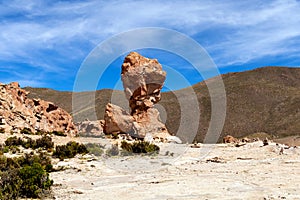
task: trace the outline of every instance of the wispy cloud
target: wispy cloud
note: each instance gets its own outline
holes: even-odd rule
[[[291,57],[299,55],[300,51],[300,2],[296,0],[269,0],[237,1],[231,0],[219,1],[215,0],[205,1],[150,1],[136,1],[132,0],[102,1],[98,0],[76,1],[27,0],[0,1],[0,63],[3,67],[8,64],[31,66],[36,69],[34,73],[43,74],[47,79],[47,73],[52,73],[69,80],[76,72],[84,58],[97,44],[111,36],[120,32],[139,27],[163,27],[177,30],[192,37],[205,47],[212,56],[218,66],[225,67],[236,64],[246,64],[251,61],[263,58],[267,56],[287,55]],[[21,73],[27,69],[18,68]]]

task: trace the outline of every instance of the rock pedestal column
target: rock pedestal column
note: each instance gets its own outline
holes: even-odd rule
[[[122,68],[121,76],[126,97],[129,100],[130,114],[118,106],[111,104],[107,104],[104,118],[105,122],[104,128],[104,132],[108,134],[113,133],[127,133],[135,137],[144,138],[147,134],[151,134],[153,138],[165,138],[170,136],[166,127],[161,121],[159,115],[159,111],[152,106],[160,101],[161,97],[160,93],[166,78],[166,72],[162,70],[162,67],[156,59],[152,59],[146,58],[135,52],[131,52],[125,59]]]

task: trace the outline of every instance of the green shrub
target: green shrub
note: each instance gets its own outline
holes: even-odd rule
[[[54,142],[52,142],[52,138],[48,136],[42,136],[43,137],[36,140],[36,146],[35,148],[52,149],[54,146]]]
[[[32,153],[30,154],[25,154],[24,157],[19,158],[18,163],[22,166],[28,165],[30,166],[34,163],[39,163],[43,168],[45,170],[48,172],[51,172],[53,169],[53,167],[51,163],[51,158],[47,155],[44,153],[42,152],[37,155]]]
[[[103,150],[105,147],[99,144],[91,143],[89,143],[85,145],[89,153],[94,154],[96,156],[101,156],[103,154],[104,150]]]
[[[24,128],[19,132],[22,134],[26,134],[33,135],[32,131],[30,131],[32,130],[28,128]]]
[[[19,176],[19,168],[15,169],[9,169],[5,171],[1,171],[0,174],[1,179],[0,180],[0,199],[5,200],[18,199],[18,198],[20,195],[20,189],[23,182],[21,178]]]
[[[24,137],[24,140],[15,136],[14,137],[10,137],[5,141],[5,145],[11,149],[16,147],[18,146],[22,146],[27,149],[30,148],[35,149],[39,148],[48,149],[52,149],[54,146],[54,142],[52,142],[52,138],[44,135],[36,140],[34,140],[29,137]]]
[[[115,156],[119,155],[119,149],[117,144],[114,144],[111,146],[112,147],[106,150],[106,155],[111,156]]]
[[[65,145],[56,146],[54,153],[53,151],[53,156],[54,156],[60,159],[60,160],[64,160],[66,158],[72,158],[76,156],[78,154],[84,154],[88,153],[88,151],[86,147],[82,144],[77,143],[77,142],[72,141],[70,142],[69,142]]]
[[[52,131],[54,132],[50,132],[50,134],[54,134],[53,135],[66,137],[68,135],[63,132],[59,131]]]
[[[49,175],[48,174],[43,168],[40,163],[34,163],[30,166],[26,166],[20,169],[20,173],[19,175],[22,180],[22,184],[20,190],[22,196],[29,198],[40,198],[42,193],[46,190],[50,189],[50,188],[53,183],[53,181],[49,179]]]
[[[125,152],[140,153],[144,153],[148,154],[159,153],[160,148],[156,145],[145,141],[136,141],[132,143],[129,143],[125,141],[122,141],[121,143],[121,147]]]
[[[26,154],[25,156],[16,158],[8,158],[4,156],[0,156],[0,199],[18,199],[19,197],[30,198],[37,198],[42,196],[44,192],[48,190],[53,183],[53,181],[49,179],[49,175],[46,171],[50,172],[52,170],[51,159],[45,154],[34,155],[33,153],[31,154]]]
[[[46,135],[48,133],[46,132],[41,130],[37,130],[35,133],[35,135]]]
[[[22,139],[15,136],[13,137],[6,138],[8,139],[5,141],[5,145],[8,146],[21,146],[23,145],[23,141]]]
[[[24,137],[25,140],[23,140],[23,145],[22,146],[27,149],[30,148],[35,149],[36,147],[36,140],[31,139],[33,138],[28,137]]]
[[[3,153],[8,153],[9,151],[9,147],[4,147],[3,149]]]
[[[122,151],[123,150],[130,152],[133,152],[132,147],[134,146],[132,144],[125,141],[122,141],[121,144]]]
[[[8,158],[5,156],[0,156],[0,171],[6,171],[10,169],[20,168],[20,165],[17,158]]]
[[[5,129],[4,128],[0,128],[0,133],[5,133]]]
[[[19,147],[14,145],[10,146],[9,145],[9,149],[12,153],[13,154],[19,153],[20,151]]]

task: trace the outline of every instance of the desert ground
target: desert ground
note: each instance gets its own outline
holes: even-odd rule
[[[234,144],[199,144],[195,146],[190,144],[179,144],[157,143],[160,147],[159,155],[109,156],[103,154],[97,157],[91,154],[78,155],[74,158],[61,161],[53,159],[54,168],[63,168],[64,170],[53,172],[49,176],[55,181],[52,187],[53,195],[50,199],[69,200],[120,199],[141,199],[150,200],[155,199],[159,200],[172,199],[270,199],[300,199],[300,147],[291,145],[299,145],[299,137],[290,137],[279,141],[289,143],[289,146],[272,142],[265,146],[262,141],[246,144],[237,148]],[[98,143],[108,148],[117,141],[99,138],[76,138],[52,136],[54,143],[60,145],[72,140],[83,143]],[[0,134],[0,142],[4,142],[8,135]],[[29,137],[41,137],[33,135]],[[15,136],[22,136],[20,133]]]
[[[265,146],[259,141],[236,148],[233,144],[218,144],[214,145],[204,144],[198,144],[196,148],[191,148],[191,144],[159,144],[161,150],[159,155],[145,156],[124,156],[110,157],[105,155],[98,157],[91,155],[78,156],[73,159],[57,162],[55,166],[64,166],[65,170],[51,173],[51,177],[54,181],[53,191],[55,199],[104,199],[143,199],[147,200],[156,199],[259,199],[300,199],[300,147],[290,147],[274,143]],[[107,140],[91,138],[77,138],[76,140],[86,143],[92,141],[108,145]]]

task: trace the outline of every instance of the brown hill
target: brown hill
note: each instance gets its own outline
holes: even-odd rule
[[[222,75],[226,91],[227,104],[227,108],[225,124],[219,140],[226,134],[230,134],[236,137],[241,137],[260,132],[264,132],[274,137],[281,137],[295,135],[300,135],[300,68],[276,67],[265,67],[249,71]],[[83,120],[90,117],[95,108],[98,120],[103,118],[106,103],[113,101],[114,104],[124,107],[128,103],[124,99],[123,91],[101,90],[95,92],[95,101],[83,102],[83,97],[90,94],[92,99],[93,92],[83,92],[79,93],[63,92],[40,88],[24,88],[31,92],[28,97],[39,98],[49,101],[54,102],[59,106],[71,113],[77,121]],[[167,118],[166,125],[171,133],[176,133],[179,127],[181,117],[179,99],[184,98],[188,103],[190,96],[184,96],[186,88],[178,91],[162,93],[162,99],[160,103],[166,111]],[[197,96],[201,111],[200,120],[197,136],[195,138],[196,141],[202,142],[210,121],[211,103],[205,81],[192,86]],[[77,96],[76,108],[72,113],[72,94]],[[214,83],[214,78],[206,82]],[[191,106],[190,111],[194,110]]]

